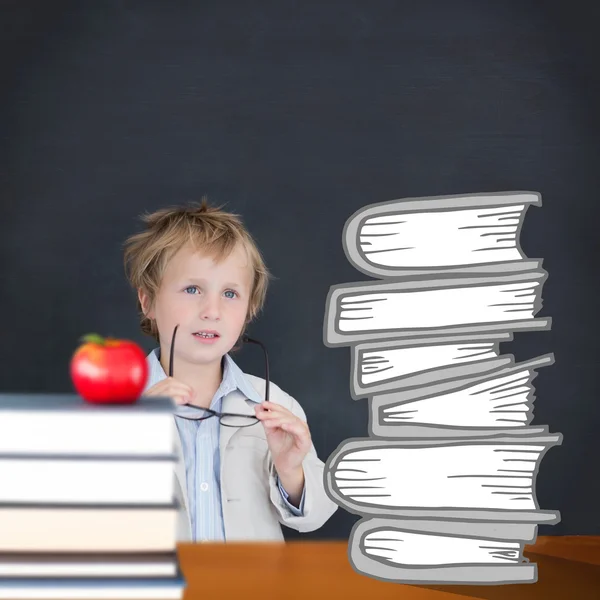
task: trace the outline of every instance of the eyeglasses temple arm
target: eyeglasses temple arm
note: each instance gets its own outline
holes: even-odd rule
[[[179,326],[180,325],[176,325],[174,329],[172,337],[170,350],[169,365],[169,377],[173,377],[173,367],[174,349],[176,333]]]
[[[259,341],[255,339],[251,338],[246,335],[242,335],[242,341],[246,343],[251,343],[259,345],[262,349],[265,357],[265,378],[266,382],[265,395],[265,400],[269,402],[269,386],[270,382],[269,367],[269,363],[268,354],[265,346]]]

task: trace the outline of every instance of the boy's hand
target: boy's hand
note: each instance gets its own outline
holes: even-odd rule
[[[267,442],[273,458],[273,462],[281,483],[289,495],[293,505],[297,503],[293,500],[299,500],[304,484],[304,475],[302,467],[302,462],[311,447],[311,435],[307,423],[279,404],[266,401],[255,407],[256,416],[262,423],[265,430]]]
[[[173,398],[176,404],[183,405],[191,403],[194,397],[194,393],[191,387],[169,376],[168,378],[164,379],[148,389],[142,396],[165,396]]]

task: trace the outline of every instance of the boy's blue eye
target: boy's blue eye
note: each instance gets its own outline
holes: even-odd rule
[[[227,290],[226,292],[225,290],[226,297],[232,299],[238,296],[237,292],[236,292],[232,290]],[[195,286],[189,286],[183,289],[187,293],[193,293],[188,291],[191,290],[194,292],[199,291],[197,287]]]

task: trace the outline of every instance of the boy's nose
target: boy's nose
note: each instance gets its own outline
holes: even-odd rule
[[[220,317],[220,308],[218,300],[207,299],[202,308],[202,318],[208,320],[218,320]]]

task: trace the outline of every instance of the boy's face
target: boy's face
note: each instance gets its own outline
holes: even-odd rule
[[[238,244],[232,253],[218,264],[210,257],[185,246],[172,257],[167,266],[153,308],[147,315],[156,319],[162,347],[169,345],[175,325],[179,324],[175,345],[175,354],[181,360],[196,364],[208,364],[219,361],[235,344],[244,326],[248,310],[253,276],[249,261],[243,247]]]

